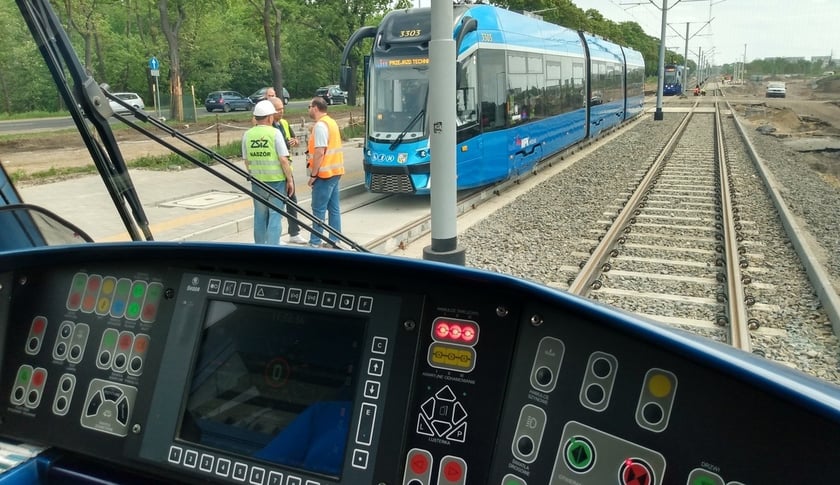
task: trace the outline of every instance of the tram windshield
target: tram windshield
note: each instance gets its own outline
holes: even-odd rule
[[[679,70],[673,67],[665,68],[664,77],[664,82],[667,84],[673,84],[681,82]]]
[[[369,136],[376,141],[393,141],[404,132],[402,139],[406,141],[422,138],[426,131],[426,116],[420,112],[426,109],[429,81],[428,58],[387,58],[378,60],[372,70],[369,105]]]

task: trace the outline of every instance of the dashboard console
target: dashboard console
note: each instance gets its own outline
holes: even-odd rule
[[[125,481],[277,485],[377,484],[411,485],[516,484],[713,484],[822,483],[835,472],[840,445],[840,389],[747,354],[660,327],[596,303],[513,278],[441,264],[338,251],[236,245],[133,243],[39,249],[0,255],[0,433],[6,440],[49,447],[37,466],[39,480],[71,475],[94,480],[106,468]]]

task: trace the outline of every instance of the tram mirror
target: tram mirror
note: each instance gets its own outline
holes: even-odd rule
[[[339,82],[340,88],[344,91],[349,91],[350,80],[351,78],[352,70],[351,66],[347,65],[342,65],[340,71],[340,77]]]

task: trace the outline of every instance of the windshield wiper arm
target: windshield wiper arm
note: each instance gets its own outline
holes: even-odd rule
[[[421,109],[412,119],[406,127],[397,137],[391,144],[389,147],[390,150],[394,150],[401,142],[410,129],[414,126],[421,116],[425,114],[425,109]]]

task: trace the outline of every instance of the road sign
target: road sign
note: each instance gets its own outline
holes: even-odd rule
[[[160,72],[159,69],[152,69],[151,71],[151,75],[154,77],[158,77]]]
[[[159,63],[158,59],[154,56],[150,58],[149,62],[149,66],[150,70],[155,71],[159,70]]]

